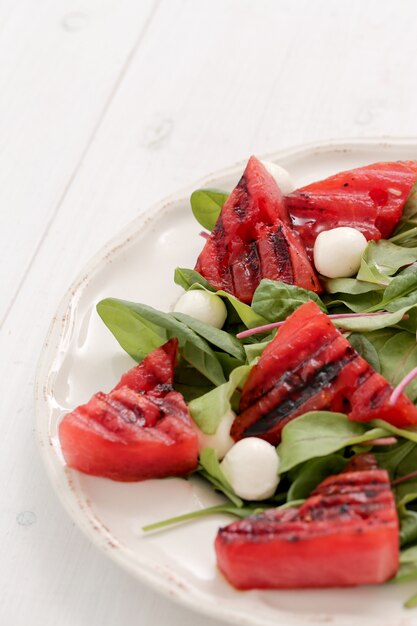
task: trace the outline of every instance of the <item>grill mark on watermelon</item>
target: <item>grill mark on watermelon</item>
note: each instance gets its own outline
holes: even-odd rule
[[[261,278],[260,269],[261,271],[261,266],[260,262],[258,246],[256,241],[250,242],[249,250],[247,256],[247,262],[248,266],[256,281],[260,282]]]
[[[156,393],[166,394],[174,390],[174,386],[168,383],[159,383],[154,387],[153,392]]]
[[[241,193],[240,202],[233,206],[233,210],[236,215],[241,223],[245,221],[247,216],[247,212],[249,201],[249,196],[247,176],[244,173],[238,183],[237,188]]]
[[[123,403],[103,393],[99,392],[96,396],[108,407],[109,419],[114,421],[115,414],[128,424],[135,424],[139,426],[146,426],[146,418],[143,410],[138,405],[128,409]]]
[[[220,215],[212,232],[211,236],[215,245],[219,273],[223,284],[222,288],[231,293],[235,293],[234,283],[232,273],[228,261],[229,252],[227,244],[225,243],[226,233],[221,215]]]
[[[283,232],[282,226],[280,226],[276,232],[269,235],[269,238],[272,243],[274,252],[279,270],[281,275],[280,280],[292,284],[294,283],[294,274],[287,240]]]
[[[369,400],[370,408],[374,409],[383,404],[387,402],[390,395],[393,389],[387,382],[387,385],[381,388],[376,390],[372,395]]]
[[[245,411],[246,411],[272,391],[275,387],[287,385],[291,387],[297,384],[299,378],[299,374],[303,367],[311,361],[318,358],[335,342],[338,337],[337,336],[333,336],[324,343],[312,354],[308,354],[306,358],[298,364],[296,368],[292,371],[286,371],[280,378],[275,381],[267,388],[262,388],[259,394],[253,394],[249,402],[245,406]]]
[[[371,367],[371,366],[368,365],[367,369],[358,376],[357,380],[357,384],[356,386],[358,387],[364,383],[373,375],[374,371]]]
[[[326,364],[318,371],[316,370],[312,376],[297,386],[293,387],[291,397],[281,403],[276,407],[264,415],[242,433],[242,437],[251,436],[256,436],[264,434],[315,395],[326,385],[328,385],[335,380],[346,365],[355,359],[357,355],[352,347],[348,347],[345,352],[345,356],[333,362]],[[294,398],[294,395],[298,393],[298,397]]]

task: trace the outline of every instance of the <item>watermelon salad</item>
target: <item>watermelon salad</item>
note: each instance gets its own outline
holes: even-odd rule
[[[201,234],[201,251],[193,268],[177,268],[173,280],[185,290],[170,312],[159,311],[148,305],[109,298],[97,303],[97,312],[122,347],[137,363],[109,392],[98,391],[92,398],[63,417],[59,425],[59,438],[66,463],[77,471],[121,481],[196,475],[225,496],[223,504],[154,523],[144,529],[150,531],[215,513],[228,513],[233,521],[218,531],[214,547],[220,572],[237,589],[274,589],[347,586],[417,579],[417,160],[369,164],[296,189],[288,172],[274,163],[263,162],[252,156],[233,191],[198,189],[191,196],[192,213],[205,230]],[[406,602],[407,607],[417,605],[417,594]]]

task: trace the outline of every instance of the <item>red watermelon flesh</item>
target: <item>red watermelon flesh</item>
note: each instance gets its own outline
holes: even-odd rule
[[[399,526],[394,499],[390,487],[388,473],[383,470],[374,469],[366,471],[353,471],[326,478],[300,508],[292,508],[284,510],[272,509],[251,517],[234,522],[219,530],[215,544],[218,566],[232,585],[239,589],[270,588],[278,589],[350,586],[354,585],[383,583],[395,574],[399,565]]]
[[[308,252],[311,256],[316,237],[320,232],[342,226],[352,227],[361,231],[369,241],[389,237],[400,220],[405,203],[417,178],[417,161],[397,161],[399,162],[378,163],[339,173],[324,180],[313,183],[297,190],[286,196],[285,201],[294,227],[300,235]]]
[[[243,302],[250,303],[254,292],[262,278],[278,280],[319,292],[321,288],[316,274],[307,256],[298,234],[292,228],[283,197],[274,179],[256,157],[251,157],[242,177],[223,207],[215,226],[198,258],[195,269],[216,289],[222,289],[234,295]]]
[[[231,435],[236,440],[249,436],[259,436],[275,445],[279,443],[283,426],[294,418],[309,411],[328,410],[346,413],[353,421],[368,421],[374,419],[382,419],[400,428],[417,423],[417,409],[403,393],[393,405],[388,401],[394,388],[361,357],[313,301],[303,305],[289,316],[274,338],[264,351],[259,361],[252,369],[242,391],[238,414],[232,426]]]
[[[185,475],[198,467],[198,436],[182,395],[172,389],[172,384],[178,341],[172,338],[168,343],[149,354],[142,362],[124,375],[118,385],[108,394],[99,392],[93,396],[87,404],[80,406],[63,418],[59,426],[59,436],[63,454],[68,466],[85,473],[123,481],[129,481]]]
[[[174,377],[174,370],[178,348],[178,341],[175,339],[171,339],[161,347],[152,351],[140,364],[134,367],[124,374],[114,389],[125,387],[139,391],[152,391],[156,394],[159,389],[163,391],[164,386],[168,385],[172,386]]]

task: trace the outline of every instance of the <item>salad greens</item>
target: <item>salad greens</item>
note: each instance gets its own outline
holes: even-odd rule
[[[242,388],[251,368],[251,365],[242,365],[232,371],[228,381],[189,403],[189,409],[194,421],[205,434],[211,435],[215,433],[223,417],[228,411],[236,408],[236,398],[234,403],[233,398],[238,388]]]
[[[326,292],[321,296],[293,285],[267,279],[261,281],[249,306],[224,291],[216,291],[196,270],[176,268],[174,282],[186,290],[201,289],[216,293],[226,304],[228,314],[223,330],[218,330],[185,314],[161,312],[147,305],[108,298],[97,304],[99,315],[125,351],[136,361],[141,361],[147,354],[173,337],[178,337],[180,357],[173,384],[187,399],[192,417],[203,433],[213,436],[226,412],[237,409],[241,390],[250,371],[276,332],[255,334],[242,340],[236,338],[237,333],[273,322],[284,320],[303,303],[313,299],[324,313],[362,313],[385,312],[377,316],[360,315],[348,319],[334,320],[335,325],[347,332],[350,343],[374,369],[395,387],[417,364],[417,184],[405,206],[402,219],[390,240],[370,241],[366,247],[357,277],[324,280]],[[222,472],[216,452],[210,448],[202,450],[197,474],[205,479],[227,499],[224,503],[147,526],[144,530],[154,530],[169,525],[216,513],[224,513],[244,517],[272,506],[296,506],[304,500],[324,478],[342,471],[354,454],[363,451],[372,451],[381,467],[388,471],[396,499],[400,523],[401,562],[395,581],[417,579],[417,428],[400,429],[381,421],[360,423],[349,420],[345,414],[326,411],[316,411],[302,415],[285,425],[277,452],[280,459],[280,482],[273,498],[264,502],[246,502],[236,495]],[[216,190],[200,189],[191,194],[192,213],[204,228],[212,231],[228,193]],[[417,402],[417,378],[405,390],[412,402]],[[405,604],[409,607],[417,605],[417,594]]]
[[[202,189],[194,191],[191,195],[190,201],[193,214],[199,223],[205,228],[209,230],[213,229],[222,208],[229,194],[222,191],[207,189]]]
[[[306,461],[331,454],[344,448],[386,436],[390,434],[386,429],[377,427],[375,428],[369,427],[369,423],[354,422],[348,419],[346,415],[327,411],[316,411],[307,413],[288,423],[283,429],[281,442],[277,449],[281,462],[281,471],[286,472]]]

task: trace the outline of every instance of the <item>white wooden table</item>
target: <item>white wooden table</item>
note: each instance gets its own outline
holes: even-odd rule
[[[37,359],[51,318],[64,291],[91,255],[127,221],[162,197],[202,175],[247,157],[314,140],[358,136],[417,136],[417,65],[416,42],[417,6],[414,0],[314,0],[18,0],[0,0],[0,359],[2,390],[0,397],[1,440],[0,537],[0,624],[7,626],[122,626],[215,624],[214,620],[197,616],[144,588],[94,549],[67,516],[51,489],[37,450],[34,433],[33,386]]]

